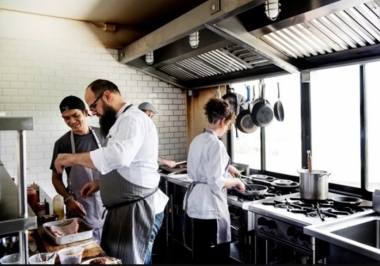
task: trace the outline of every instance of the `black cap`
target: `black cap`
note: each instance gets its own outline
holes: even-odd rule
[[[82,111],[83,111],[87,108],[86,107],[83,101],[79,98],[75,96],[70,95],[70,96],[65,97],[61,102],[59,106],[61,113],[62,113],[67,110],[78,109]]]

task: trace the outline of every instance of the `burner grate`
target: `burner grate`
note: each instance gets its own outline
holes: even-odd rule
[[[326,217],[338,218],[338,215],[342,215],[347,216],[358,212],[362,212],[366,210],[366,207],[357,206],[359,207],[351,206],[336,206],[333,201],[329,199],[325,200],[307,200],[299,198],[294,198],[290,197],[282,200],[278,200],[268,201],[262,202],[263,205],[273,206],[274,208],[278,208],[287,209],[288,212],[294,213],[303,214],[308,217],[313,217],[320,218],[323,222]]]

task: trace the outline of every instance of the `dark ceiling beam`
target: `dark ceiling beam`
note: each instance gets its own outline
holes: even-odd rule
[[[287,72],[280,68],[276,66],[272,65],[264,66],[242,71],[235,72],[222,75],[215,76],[207,78],[204,78],[196,80],[186,81],[186,88],[191,89],[202,89],[220,85],[247,81],[278,76],[281,75],[288,74]]]
[[[337,12],[355,6],[368,2],[368,0],[280,0],[280,7],[281,11],[277,19],[273,22],[266,17],[264,10],[264,4],[260,7],[253,9],[238,15],[244,26],[251,34],[258,38],[269,33],[279,30],[301,23]]]
[[[332,53],[330,54],[320,55],[316,57],[304,58],[303,60],[306,67],[301,70],[315,70],[327,68],[337,67],[346,65],[359,64],[367,63],[373,61],[378,61],[380,58],[380,44],[363,47]]]
[[[199,31],[199,38],[200,42],[197,48],[192,48],[189,44],[189,40],[188,36],[165,46],[161,48],[154,51],[154,62],[152,66],[154,68],[159,68],[165,65],[173,64],[184,59],[190,58],[210,51],[228,46],[233,44],[232,42],[222,37],[207,29],[202,29],[204,30]]]
[[[295,66],[295,62],[271,46],[249,33],[244,27],[237,17],[232,17],[215,24],[206,24],[207,28],[226,38],[252,52],[259,55],[268,60],[279,67],[290,73],[295,73],[299,72],[298,68]]]
[[[175,19],[149,34],[127,46],[119,50],[119,61],[122,63],[126,63],[144,55],[149,52],[156,50],[166,45],[182,38],[196,31],[204,29],[204,23],[216,23],[227,18],[238,15],[240,13],[255,7],[265,2],[265,0],[221,0],[215,1],[220,3],[220,11],[216,12],[211,11],[211,6],[216,2],[211,0],[202,4],[183,15]]]

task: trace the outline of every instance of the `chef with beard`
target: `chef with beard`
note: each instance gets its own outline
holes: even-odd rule
[[[59,154],[54,163],[58,173],[62,173],[65,167],[77,165],[98,169],[101,174],[98,181],[86,183],[80,192],[83,197],[91,197],[99,190],[104,205],[107,209],[107,213],[103,228],[101,246],[107,255],[121,259],[123,264],[151,264],[151,246],[149,242],[153,240],[162,223],[157,219],[164,210],[168,198],[158,187],[160,176],[157,171],[158,167],[157,161],[158,153],[158,136],[156,128],[152,120],[137,108],[126,102],[121,95],[117,85],[107,80],[99,80],[90,83],[85,92],[85,100],[93,115],[98,115],[101,133],[106,137],[102,148],[90,152],[73,154]]]

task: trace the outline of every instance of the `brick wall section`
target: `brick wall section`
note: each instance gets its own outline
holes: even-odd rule
[[[51,171],[49,170],[54,142],[69,129],[60,116],[58,105],[63,98],[68,95],[75,95],[83,99],[86,86],[94,80],[99,78],[111,80],[118,86],[126,100],[136,105],[144,101],[150,101],[160,112],[153,119],[158,129],[159,135],[159,153],[161,157],[177,160],[182,160],[186,158],[185,93],[179,89],[159,80],[117,62],[117,50],[75,44],[74,42],[17,39],[0,37],[0,111],[4,111],[9,117],[26,116],[34,117],[34,131],[26,131],[27,147],[27,183],[37,182],[51,197],[56,193],[51,183]],[[2,131],[0,135],[0,157],[11,176],[17,177],[17,133]],[[88,118],[89,125],[97,125],[98,117]]]

